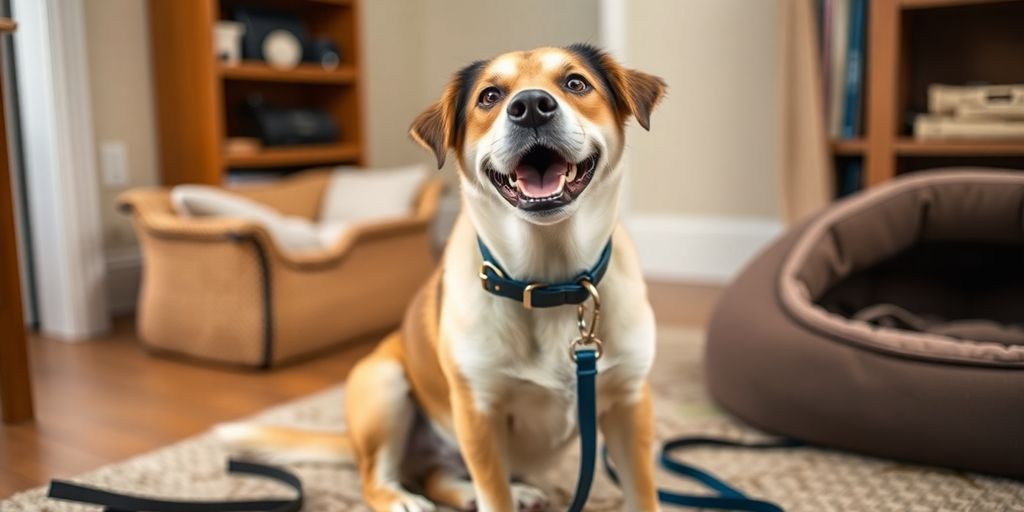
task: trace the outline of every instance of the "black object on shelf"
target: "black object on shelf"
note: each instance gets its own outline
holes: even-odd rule
[[[339,66],[341,59],[341,53],[338,45],[328,38],[317,38],[310,42],[305,52],[306,60],[319,63],[324,69],[329,70],[335,69]]]
[[[264,44],[268,36],[277,31],[286,31],[295,37],[301,47],[305,49],[309,43],[309,37],[304,24],[297,14],[279,11],[248,7],[237,7],[234,12],[235,19],[245,25],[245,31],[242,42],[242,58],[265,61]]]
[[[331,143],[338,140],[339,131],[335,122],[328,112],[322,110],[305,108],[278,108],[267,105],[261,96],[253,95],[248,100],[249,108],[254,120],[259,137],[265,146],[276,146]]]

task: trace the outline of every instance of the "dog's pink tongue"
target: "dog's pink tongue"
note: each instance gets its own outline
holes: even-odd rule
[[[543,174],[535,168],[527,165],[520,165],[515,169],[516,177],[520,189],[525,196],[538,198],[550,196],[559,192],[564,183],[564,178],[568,172],[568,165],[564,162],[556,162],[549,165]]]

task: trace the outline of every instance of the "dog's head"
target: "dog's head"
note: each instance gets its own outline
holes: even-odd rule
[[[623,67],[605,53],[591,46],[579,44],[564,48],[546,48],[505,54],[488,61],[477,61],[456,73],[440,98],[413,122],[410,133],[415,140],[435,153],[440,168],[449,150],[456,152],[463,183],[476,195],[503,204],[528,221],[539,224],[552,224],[570,216],[590,190],[620,182],[615,175],[623,144],[623,128],[629,117],[634,117],[641,126],[649,130],[650,114],[663,95],[666,86],[660,78]]]

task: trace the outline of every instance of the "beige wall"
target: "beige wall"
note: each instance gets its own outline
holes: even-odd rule
[[[382,166],[399,165],[417,161],[429,162],[422,150],[407,137],[408,124],[424,107],[425,96],[421,86],[424,67],[420,42],[424,36],[421,14],[424,9],[423,2],[403,0],[364,0],[362,4],[364,40],[363,66],[366,78],[364,85],[365,116],[367,140],[368,162],[372,165]]]
[[[774,0],[648,0],[630,3],[627,28],[628,64],[663,77],[670,84],[667,99],[653,116],[651,134],[635,127],[630,134],[631,161],[630,208],[635,213],[759,216],[778,217],[780,210],[777,175],[779,110],[777,106],[776,25],[779,3]]]
[[[145,2],[138,0],[88,0],[84,5],[94,132],[98,159],[100,143],[110,140],[123,140],[127,149],[128,182],[125,186],[113,188],[104,185],[98,161],[97,166],[104,231],[104,248],[113,249],[133,246],[135,242],[128,219],[116,211],[114,204],[117,194],[127,188],[154,184],[158,181],[155,120],[152,96],[152,84],[148,38],[148,22]]]
[[[439,97],[444,86],[455,71],[473,61],[509,51],[548,45],[562,45],[599,40],[598,14],[593,0],[562,0],[555,5],[547,0],[523,0],[512,2],[493,0],[364,0],[365,67],[368,76],[366,94],[368,107],[369,161],[374,165],[394,165],[415,160],[431,163],[430,155],[408,140],[407,129],[413,118]]]

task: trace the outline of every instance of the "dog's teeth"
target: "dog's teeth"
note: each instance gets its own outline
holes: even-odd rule
[[[567,182],[571,182],[575,180],[577,175],[577,166],[574,164],[572,164],[566,177]]]

